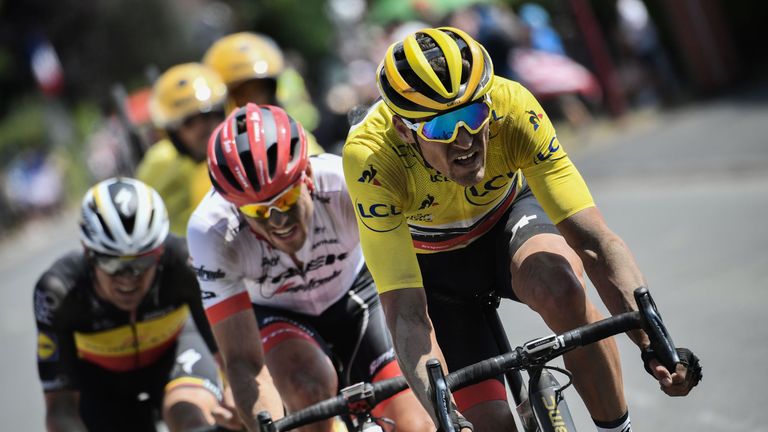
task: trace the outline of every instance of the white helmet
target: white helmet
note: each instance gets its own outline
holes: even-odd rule
[[[162,245],[169,233],[169,221],[167,211],[159,194],[153,189],[142,182],[131,178],[111,178],[94,185],[85,195],[82,202],[80,226],[80,238],[85,247],[98,253],[117,256],[135,256],[151,251]]]

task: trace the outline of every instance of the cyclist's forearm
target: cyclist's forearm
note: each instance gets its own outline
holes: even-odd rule
[[[247,361],[235,361],[226,363],[226,373],[236,406],[241,418],[249,431],[259,431],[256,416],[263,411],[269,411],[273,419],[282,418],[282,409],[279,397],[266,367],[262,365],[257,365]]]
[[[412,390],[434,421],[437,422],[430,399],[430,388],[427,373],[426,364],[429,359],[436,358],[443,364],[443,369],[447,370],[443,356],[436,341],[434,330],[425,308],[420,302],[413,304],[407,301],[394,301],[388,302],[383,296],[382,300],[387,318],[387,324],[391,334],[400,367]],[[414,288],[414,293],[421,288]]]
[[[594,251],[589,251],[580,254],[588,275],[595,286],[602,300],[610,312],[614,315],[637,309],[633,294],[634,289],[647,284],[630,250],[622,240],[612,232],[597,241]],[[635,343],[641,346],[647,344],[647,337],[641,332],[637,331],[629,333]]]

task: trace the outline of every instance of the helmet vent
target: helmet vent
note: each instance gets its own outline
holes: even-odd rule
[[[274,178],[276,173],[278,162],[278,141],[279,137],[274,116],[271,110],[266,108],[261,108],[262,122],[261,126],[264,134],[263,137],[263,141],[266,148],[268,171],[269,178]]]
[[[301,150],[300,134],[296,122],[292,121],[290,123],[291,129],[290,133],[291,133],[290,158],[291,161],[295,161]]]
[[[220,143],[220,136],[217,136],[217,142],[214,148],[215,155],[217,164],[221,172],[228,184],[236,189],[242,193],[243,189],[231,171],[227,164],[227,162],[222,150],[222,147]]]
[[[99,222],[103,230],[105,235],[112,241],[116,241],[108,226],[100,213],[96,212],[96,214],[99,220]]]

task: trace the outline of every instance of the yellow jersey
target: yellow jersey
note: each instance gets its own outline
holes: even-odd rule
[[[179,152],[168,139],[163,139],[155,144],[147,151],[137,169],[136,177],[156,190],[162,198],[169,214],[171,232],[179,236],[186,236],[187,223],[191,214],[205,195],[211,189],[211,185],[207,170],[207,165],[205,161],[197,162],[190,157]]]
[[[345,180],[356,212],[364,256],[380,292],[409,287],[424,287],[415,253],[434,253],[464,247],[491,229],[510,207],[523,185],[523,175],[548,216],[556,223],[594,204],[588,188],[558,140],[551,122],[533,95],[520,84],[497,76],[490,94],[492,108],[487,146],[484,178],[476,185],[465,187],[457,184],[426,164],[413,146],[402,141],[392,125],[393,112],[382,102],[375,103],[360,122],[352,126],[343,150]]]

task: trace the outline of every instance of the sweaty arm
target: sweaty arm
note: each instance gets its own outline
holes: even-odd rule
[[[599,210],[595,207],[589,207],[561,221],[557,226],[569,244],[579,255],[591,280],[597,289],[602,300],[613,315],[637,309],[633,295],[633,290],[647,284],[631,252],[622,239],[608,228]],[[644,332],[636,331],[630,334],[635,343],[642,348],[650,344]]]
[[[273,383],[265,364],[263,349],[256,320],[252,310],[246,309],[235,313],[214,324],[212,329],[225,365],[226,374],[232,391],[239,414],[249,431],[259,431],[256,416],[263,411],[268,411],[274,420],[283,416],[281,400]]]
[[[428,360],[435,358],[441,362],[444,371],[447,371],[443,355],[437,343],[433,327],[427,312],[427,305],[426,298],[423,288],[405,288],[382,293],[380,297],[389,330],[391,334],[399,365],[410,387],[432,418],[434,424],[439,424],[433,409],[431,401],[429,381],[426,366]]]

